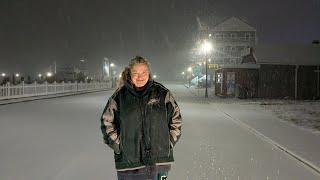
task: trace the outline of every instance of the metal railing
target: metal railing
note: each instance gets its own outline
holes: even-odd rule
[[[36,82],[32,84],[26,84],[23,82],[18,85],[10,85],[10,83],[5,84],[7,85],[0,86],[0,100],[27,97],[35,96],[48,95],[56,94],[71,93],[85,92],[95,90],[100,90],[104,89],[111,88],[111,82],[109,83],[105,82],[81,83],[76,83],[78,82],[72,83],[67,83],[61,82],[63,83],[57,83],[55,82],[50,84],[50,83],[45,82],[41,84],[39,84]]]

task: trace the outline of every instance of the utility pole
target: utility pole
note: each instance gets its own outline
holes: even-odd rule
[[[317,98],[319,98],[320,96],[319,90],[320,86],[319,88],[319,83],[320,79],[319,81],[320,77],[320,69],[318,64],[317,68],[318,69],[313,72],[317,73]]]
[[[295,101],[297,99],[298,91],[298,71],[299,65],[296,65],[295,72]]]
[[[205,61],[206,65],[205,63],[206,70],[205,68],[206,76],[206,83],[205,94],[205,98],[208,98],[208,71],[207,73],[208,69],[208,66],[207,53],[205,55]]]
[[[54,73],[55,75],[57,71],[56,70],[56,61],[54,61]]]

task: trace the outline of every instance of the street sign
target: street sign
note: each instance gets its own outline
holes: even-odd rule
[[[208,68],[210,69],[214,69],[215,70],[219,68],[218,64],[208,64]]]

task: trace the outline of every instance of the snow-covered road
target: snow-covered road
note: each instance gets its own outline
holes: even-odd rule
[[[113,91],[95,93],[51,99],[46,99],[0,106],[0,180],[87,180],[91,179],[102,180],[111,180],[116,179],[112,151],[103,144],[99,119],[107,99]],[[176,161],[168,178],[174,180],[206,180],[234,180],[263,180],[269,179],[290,180],[313,180],[320,179],[319,175],[304,165],[242,127],[219,110],[220,106],[216,104],[210,104],[191,93],[182,85],[167,85],[174,93],[180,106],[183,117],[183,125],[182,138],[175,148],[175,157]]]

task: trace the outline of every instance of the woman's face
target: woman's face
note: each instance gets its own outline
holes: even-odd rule
[[[131,79],[133,83],[136,87],[141,87],[145,86],[149,79],[149,70],[147,65],[140,63],[136,64],[135,64],[131,70]]]

